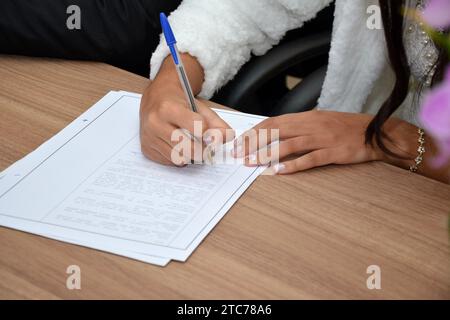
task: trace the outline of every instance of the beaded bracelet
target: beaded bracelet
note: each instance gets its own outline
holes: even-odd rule
[[[425,133],[423,129],[419,128],[418,130],[419,138],[418,137],[419,146],[417,150],[418,154],[414,161],[415,163],[411,165],[409,170],[414,173],[417,172],[420,165],[423,161],[423,157],[426,151],[425,148]]]

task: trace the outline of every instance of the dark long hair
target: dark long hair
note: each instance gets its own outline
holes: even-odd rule
[[[369,125],[366,132],[366,143],[372,144],[376,143],[382,151],[391,156],[399,157],[385,146],[384,140],[390,138],[383,131],[383,125],[401,105],[407,97],[409,89],[410,69],[403,41],[404,12],[405,0],[379,0],[390,62],[395,74],[396,78],[395,84],[391,94],[381,107]],[[442,80],[445,66],[448,61],[448,56],[444,50],[440,50],[439,57],[435,64],[436,70],[432,80],[432,86],[436,82]],[[434,68],[434,65],[429,71]]]

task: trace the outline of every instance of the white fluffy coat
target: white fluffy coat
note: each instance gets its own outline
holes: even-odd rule
[[[262,55],[279,42],[287,31],[301,27],[307,21],[315,17],[318,12],[330,4],[333,0],[184,0],[177,10],[172,13],[169,18],[178,42],[178,47],[181,52],[187,52],[196,57],[205,70],[205,79],[200,96],[208,99],[221,87],[234,77],[242,66],[250,59],[251,54]],[[367,27],[367,21],[370,15],[367,10],[370,5],[378,5],[378,0],[336,0],[335,16],[331,49],[329,55],[329,66],[318,104],[318,108],[349,112],[375,112],[388,95],[393,84],[392,72],[386,67],[388,60],[385,39],[383,30],[372,30]],[[161,42],[151,58],[151,80],[156,76],[163,61],[170,52],[161,37]]]

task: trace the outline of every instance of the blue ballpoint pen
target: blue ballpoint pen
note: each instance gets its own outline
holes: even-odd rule
[[[194,95],[186,73],[176,45],[176,40],[171,27],[167,18],[164,13],[160,13],[160,20],[165,39],[167,44],[169,48],[176,67],[177,71],[182,87],[187,99],[190,109],[194,112],[199,112],[196,104]],[[207,159],[212,165],[214,162],[214,158],[216,153],[214,145],[210,144],[207,148]],[[200,142],[198,138],[193,136],[190,132],[187,131],[186,134],[195,141]]]
[[[160,13],[160,20],[165,39],[170,51],[175,64],[180,81],[190,107],[193,112],[197,112],[198,110],[195,101],[195,97],[193,93],[186,73],[184,67],[183,63],[176,45],[176,40],[168,20],[164,13]]]

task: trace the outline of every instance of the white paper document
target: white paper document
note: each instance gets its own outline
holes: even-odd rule
[[[0,173],[0,225],[44,236],[50,238],[100,250],[163,266],[171,260],[185,261],[195,249],[263,170],[263,168],[248,168],[241,164],[193,165],[183,168],[163,166],[146,159],[141,152],[139,136],[139,113],[140,95],[124,92],[111,92],[58,134],[26,157]],[[227,111],[216,110],[219,116],[239,132],[249,129],[265,118],[257,116]]]

